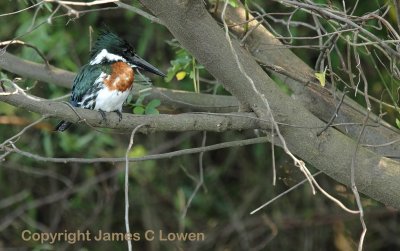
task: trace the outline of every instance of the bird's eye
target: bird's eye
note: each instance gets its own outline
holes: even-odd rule
[[[131,48],[124,48],[123,51],[124,53],[129,54],[134,54],[134,50]]]

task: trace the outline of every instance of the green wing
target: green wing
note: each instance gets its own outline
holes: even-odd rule
[[[81,101],[85,94],[89,94],[99,87],[94,84],[96,80],[103,72],[108,74],[110,68],[109,65],[91,65],[87,64],[82,67],[77,75],[74,80],[73,89],[72,87],[71,103],[73,106],[77,106],[77,103]]]

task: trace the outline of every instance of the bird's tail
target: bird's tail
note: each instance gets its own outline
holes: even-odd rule
[[[62,121],[55,127],[54,131],[59,131],[61,132],[66,130],[73,124],[70,122],[66,121]]]

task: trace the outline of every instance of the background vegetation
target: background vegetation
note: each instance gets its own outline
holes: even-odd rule
[[[301,186],[252,216],[250,211],[305,179],[280,148],[274,148],[277,171],[277,186],[272,185],[272,156],[270,144],[258,144],[244,147],[236,147],[207,152],[199,158],[199,154],[186,155],[160,160],[153,160],[131,163],[129,181],[131,231],[143,233],[146,229],[205,233],[207,239],[202,242],[148,242],[143,240],[133,243],[136,250],[299,250],[351,250],[356,248],[361,228],[358,216],[346,213],[320,194],[313,196],[308,185]],[[61,241],[54,245],[26,242],[21,239],[21,232],[26,229],[38,232],[57,232],[83,230],[113,232],[124,232],[124,163],[96,163],[90,164],[41,162],[18,154],[9,154],[0,163],[0,248],[23,248],[41,250],[126,250],[126,242],[81,242],[71,245]],[[58,5],[47,3],[38,8],[0,16],[0,37],[2,41],[18,39],[36,46],[54,66],[75,72],[88,60],[90,45],[99,29],[105,25],[134,44],[138,55],[169,74],[166,79],[150,76],[153,86],[204,93],[229,95],[215,79],[180,46],[166,28],[127,10],[110,8],[98,10],[94,7],[81,9],[92,10],[77,17],[65,16],[48,19]],[[77,125],[65,133],[56,133],[52,131],[57,119],[46,119],[27,131],[16,141],[20,149],[47,157],[66,157],[87,158],[124,157],[131,131],[122,131],[91,128],[83,124]],[[204,138],[207,145],[255,137],[256,130],[220,133],[200,132],[137,134],[129,157],[137,157],[202,146]],[[362,198],[368,230],[364,246],[366,250],[400,250],[399,213],[369,198]],[[40,115],[0,102],[0,143],[11,137],[27,125],[38,119]],[[385,88],[392,94],[382,98],[389,103],[398,102],[398,80],[386,82],[391,83],[386,88],[381,79],[391,80],[391,76],[378,75],[366,69],[370,94],[379,98]],[[68,94],[71,90],[33,79],[23,79],[17,83],[34,95],[50,99]],[[182,111],[165,105],[157,100],[132,100],[124,112],[149,113],[178,113]],[[352,209],[356,207],[352,193],[347,187],[334,181],[321,173],[317,178],[321,185]],[[9,45],[6,52],[40,63],[44,62],[33,49],[18,45]],[[0,15],[19,11],[40,1],[0,1]],[[277,13],[287,11],[286,7],[275,1],[245,1],[253,9],[255,3],[267,11]],[[313,68],[319,54],[319,50],[299,47],[293,51]],[[384,1],[364,1],[356,8],[357,13],[366,13],[391,3]],[[374,111],[379,113],[383,108],[386,113],[385,120],[395,126],[399,114],[392,109],[385,109],[374,103]],[[188,202],[198,183],[200,166],[204,167],[204,183],[192,200],[186,216],[182,217]],[[311,36],[301,28],[291,30],[294,36]],[[1,70],[1,79],[13,79],[19,76]],[[292,18],[304,22],[312,22],[300,12]],[[395,25],[397,17],[392,9],[386,19]],[[340,58],[332,56],[333,69],[340,67]],[[286,31],[285,26],[274,24],[274,28],[283,35]],[[317,1],[341,6],[341,1]],[[292,45],[306,45],[304,40],[295,40]],[[199,85],[192,80],[196,73],[200,76]],[[125,1],[131,5],[142,8],[136,1]],[[56,16],[69,10],[61,7]],[[290,95],[290,90],[281,83],[283,90]],[[356,100],[363,104],[364,98],[357,95]],[[371,69],[383,65],[370,63]],[[356,1],[345,1],[349,7]]]

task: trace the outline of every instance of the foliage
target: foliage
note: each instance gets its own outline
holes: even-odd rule
[[[145,114],[148,115],[152,115],[159,114],[159,112],[157,109],[158,106],[160,106],[161,102],[159,99],[154,99],[149,102],[145,105],[143,103],[145,97],[149,95],[149,93],[142,93],[133,105],[134,106],[133,113],[136,114],[141,115]]]
[[[195,92],[200,92],[197,79],[196,80],[197,72],[205,68],[201,65],[196,63],[195,58],[189,54],[186,50],[179,45],[176,40],[171,40],[168,44],[174,48],[175,52],[175,59],[170,61],[171,65],[168,70],[166,79],[165,77],[166,82],[171,82],[174,77],[179,81],[183,81],[187,75],[192,79],[194,83],[193,88]]]

